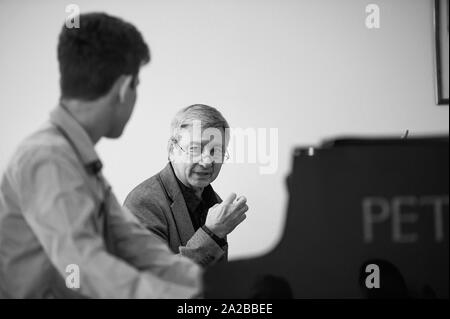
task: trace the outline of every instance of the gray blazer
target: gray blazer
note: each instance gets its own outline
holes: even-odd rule
[[[151,231],[163,239],[174,253],[183,255],[193,260],[203,266],[208,266],[218,261],[227,260],[228,250],[228,245],[222,248],[201,228],[195,231],[183,196],[169,162],[162,171],[143,182],[130,192],[125,201],[124,205]],[[220,197],[216,194],[220,203],[221,201]]]

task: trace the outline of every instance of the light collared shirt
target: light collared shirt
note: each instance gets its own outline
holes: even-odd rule
[[[129,211],[119,205],[108,184],[101,173],[101,162],[87,133],[65,109],[59,106],[51,113],[49,123],[24,141],[19,147],[2,176],[0,187],[0,298],[51,298],[82,297],[105,298],[188,298],[198,296],[201,292],[201,268],[187,258],[171,253],[167,245],[141,225]]]

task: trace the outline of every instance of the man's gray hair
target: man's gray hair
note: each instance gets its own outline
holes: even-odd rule
[[[226,135],[225,138],[228,139],[229,130],[229,124],[220,112],[216,108],[202,104],[195,104],[184,108],[177,112],[171,123],[171,135],[168,142],[168,152],[172,152],[173,145],[179,141],[180,134],[180,130],[187,128],[193,125],[193,121],[201,121],[201,126],[202,130],[209,128],[215,128],[224,129]]]

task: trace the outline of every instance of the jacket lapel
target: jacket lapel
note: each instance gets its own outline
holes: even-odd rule
[[[195,233],[193,225],[183,196],[173,171],[170,163],[168,163],[166,167],[159,173],[161,180],[162,184],[167,194],[171,201],[171,205],[170,206],[173,217],[175,221],[178,233],[181,240],[181,244],[184,246]]]

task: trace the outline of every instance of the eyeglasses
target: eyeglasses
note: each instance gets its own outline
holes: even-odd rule
[[[218,163],[222,163],[230,158],[228,151],[224,151],[222,147],[218,146],[209,149],[204,146],[202,147],[198,145],[192,145],[185,149],[177,142],[179,141],[174,141],[173,143],[178,146],[180,150],[189,156],[192,161],[198,160],[204,156],[209,156],[213,162]]]

